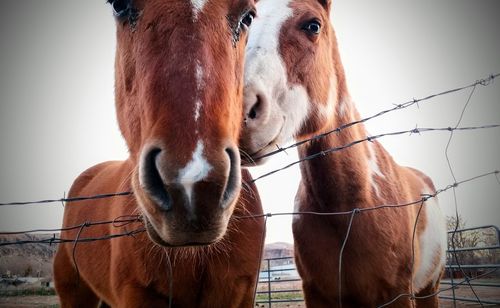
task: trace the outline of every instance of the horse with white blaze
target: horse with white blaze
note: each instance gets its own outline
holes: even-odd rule
[[[411,307],[414,294],[416,307],[438,307],[438,299],[436,293],[445,263],[446,223],[435,198],[422,199],[423,195],[435,193],[435,189],[431,179],[418,170],[398,165],[378,141],[361,143],[321,157],[305,161],[300,166],[302,178],[296,197],[296,212],[346,212],[348,215],[294,215],[293,227],[296,263],[303,282],[307,307],[372,307],[382,305],[396,299],[390,307]],[[245,66],[244,109],[244,122],[240,148],[250,155],[247,164],[262,163],[265,155],[292,138],[301,141],[359,120],[360,116],[350,96],[338,48],[334,29],[331,23],[332,5],[330,0],[261,0],[257,5],[258,15],[249,36]],[[366,138],[368,134],[365,125],[361,123],[303,144],[297,149],[301,158]],[[368,210],[381,205],[395,205],[420,201],[412,205]]]

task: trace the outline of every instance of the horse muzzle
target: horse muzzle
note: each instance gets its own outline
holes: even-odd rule
[[[133,189],[145,217],[148,232],[152,240],[163,246],[177,246],[208,245],[221,239],[224,235],[241,188],[241,179],[240,160],[238,150],[232,147],[225,148],[219,156],[209,160],[203,154],[203,146],[198,145],[193,154],[192,159],[181,168],[175,168],[169,163],[167,151],[157,146],[150,146],[144,150],[139,163],[139,171],[134,178]]]

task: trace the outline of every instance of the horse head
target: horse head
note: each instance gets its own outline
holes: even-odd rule
[[[344,73],[338,50],[336,36],[330,20],[331,0],[262,0],[257,5],[259,16],[255,21],[248,40],[245,71],[244,112],[245,116],[241,142],[241,146],[257,164],[262,162],[259,157],[276,149],[276,146],[293,138],[302,139],[321,132],[332,119],[338,106],[347,96]]]
[[[132,174],[132,189],[142,211],[149,236],[157,243],[164,246],[203,245],[215,242],[223,236],[241,188],[240,158],[237,144],[241,126],[244,55],[248,29],[255,15],[254,0],[235,1],[231,0],[110,0],[117,23],[117,43],[115,67],[115,83],[116,109],[119,126],[130,153],[130,160],[134,167]]]

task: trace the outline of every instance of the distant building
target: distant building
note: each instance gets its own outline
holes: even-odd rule
[[[40,283],[42,287],[50,288],[54,288],[54,283],[52,279],[53,278],[44,278],[40,280]]]

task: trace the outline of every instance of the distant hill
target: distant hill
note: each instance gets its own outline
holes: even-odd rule
[[[293,244],[282,242],[277,242],[275,243],[266,244],[264,250],[264,254],[263,259],[269,258],[294,257],[293,250]]]
[[[0,275],[4,276],[8,274],[17,276],[52,277],[52,260],[56,250],[57,246],[56,244],[51,245],[43,243],[35,243],[31,244],[14,245],[4,246],[0,246]],[[0,236],[0,243],[6,242],[38,240],[51,238],[54,234],[29,234],[25,235],[4,235]]]

